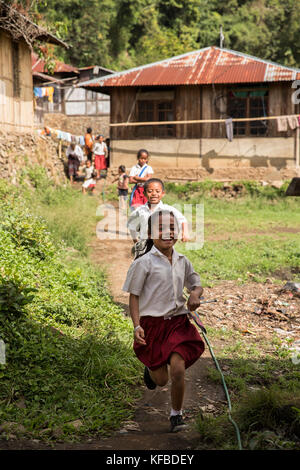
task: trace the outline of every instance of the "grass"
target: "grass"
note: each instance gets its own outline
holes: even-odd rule
[[[118,428],[123,420],[130,419],[135,401],[139,394],[136,386],[141,376],[141,365],[132,353],[132,326],[108,294],[104,272],[90,263],[88,245],[94,233],[96,222],[96,200],[68,187],[55,187],[39,167],[23,169],[19,188],[9,187],[0,181],[1,209],[0,238],[0,335],[7,345],[7,363],[0,366],[0,423],[7,439],[11,434],[50,441],[78,439],[89,436],[106,435]],[[204,285],[213,285],[225,279],[241,282],[262,281],[267,277],[278,278],[288,275],[293,280],[299,280],[299,245],[300,215],[298,198],[284,198],[284,189],[261,187],[255,182],[244,182],[242,194],[230,199],[215,197],[223,187],[222,183],[206,182],[181,185],[167,183],[165,202],[205,203],[205,246],[199,251],[188,251],[182,243],[178,243],[178,249],[187,255],[201,275]],[[291,361],[290,354],[276,335],[270,343],[262,338],[243,337],[237,330],[208,328],[208,334],[225,374],[233,405],[233,415],[241,430],[244,449],[299,449],[299,367]],[[236,449],[236,437],[225,406],[217,416],[204,415],[197,420],[202,449]],[[106,195],[108,201],[117,199],[115,186],[109,186]],[[213,367],[208,378],[212,383],[220,383],[220,376]]]
[[[289,280],[300,281],[300,221],[299,198],[288,198],[283,195],[288,182],[280,189],[269,187],[263,187],[254,182],[238,182],[244,189],[234,197],[228,198],[223,190],[223,183],[206,182],[179,185],[174,183],[167,184],[167,194],[164,199],[168,204],[204,204],[204,244],[201,250],[188,250],[184,244],[179,242],[176,248],[189,258],[200,275],[204,286],[212,286],[224,280],[235,280],[239,283],[252,282],[263,282],[269,277],[274,283]],[[222,368],[233,406],[232,414],[241,432],[243,448],[250,450],[299,450],[300,446],[300,367],[291,360],[291,353],[281,339],[275,334],[271,342],[261,337],[245,337],[238,330],[208,328],[208,334],[220,364]],[[199,448],[216,449],[237,449],[236,433],[226,414],[229,409],[225,406],[216,416],[202,414],[198,417],[196,427],[201,437]],[[209,371],[208,380],[214,383],[221,383],[220,373],[213,366]]]
[[[139,393],[136,386],[141,376],[141,367],[132,350],[132,326],[108,293],[104,273],[89,261],[87,243],[91,238],[95,224],[95,204],[92,198],[86,197],[69,187],[55,188],[39,168],[30,168],[19,187],[8,187],[6,183],[0,181],[0,206],[1,212],[0,235],[0,335],[6,346],[6,363],[0,366],[0,421],[2,428],[2,437],[13,436],[51,440],[59,439],[68,440],[90,435],[106,435],[132,416],[132,406]],[[74,209],[84,209],[81,220],[80,214],[72,216]],[[33,183],[36,189],[29,188],[25,181]]]
[[[184,212],[184,204],[204,204],[204,244],[201,250],[188,250],[183,243],[178,243],[177,249],[186,255],[193,263],[203,280],[203,285],[207,286],[222,280],[237,280],[244,283],[249,277],[258,282],[262,282],[269,277],[277,279],[284,277],[296,281],[300,280],[300,222],[299,199],[284,197],[284,191],[287,186],[288,182],[280,189],[259,186],[256,182],[243,182],[237,183],[245,188],[242,195],[230,199],[213,197],[212,189],[222,189],[224,183],[215,183],[208,181],[201,183],[192,183],[183,185],[167,184],[165,202],[171,204],[181,204]]]

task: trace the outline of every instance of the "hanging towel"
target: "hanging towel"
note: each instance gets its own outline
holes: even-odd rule
[[[293,116],[288,116],[287,120],[288,120],[289,127],[294,130],[295,129],[298,127],[299,127],[299,123],[298,119],[296,115],[291,115]]]
[[[288,130],[288,126],[287,117],[283,116],[284,117],[278,117],[277,120],[277,128],[278,132],[284,132]]]
[[[42,97],[42,88],[40,87],[34,87],[34,96],[38,97]]]
[[[227,139],[231,142],[233,139],[233,125],[232,118],[227,118],[225,122],[226,130]]]
[[[54,91],[54,87],[48,87],[48,101],[53,103],[53,97]]]

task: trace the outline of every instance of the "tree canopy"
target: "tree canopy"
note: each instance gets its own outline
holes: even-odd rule
[[[111,69],[120,70],[140,65],[209,46],[219,46],[221,25],[223,29],[224,38],[223,47],[246,53],[289,66],[300,67],[300,9],[298,0],[216,0],[63,0],[43,0],[36,2],[32,1],[30,7],[37,21],[51,29],[55,34],[72,46],[69,50],[55,50],[59,58],[76,66],[101,65]],[[28,6],[29,0],[22,0]]]

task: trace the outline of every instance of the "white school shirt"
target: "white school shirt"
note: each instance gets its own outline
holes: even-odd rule
[[[137,164],[132,167],[129,174],[130,178],[132,176],[139,176],[142,170],[142,169],[145,165],[148,167],[142,172],[144,173],[140,176],[143,177],[144,177],[151,174],[154,174],[152,167],[147,164],[146,164],[141,167],[138,162]],[[145,184],[143,183],[137,183],[138,186],[142,186]]]
[[[101,142],[96,142],[93,147],[93,153],[96,155],[103,155],[107,154],[107,146],[105,142],[99,143]]]
[[[173,249],[172,264],[169,262],[168,258],[164,255],[154,246],[149,252],[134,261],[129,268],[123,288],[124,291],[139,296],[139,312],[140,316],[148,316],[159,317],[163,316],[166,318],[188,313],[188,309],[185,306],[186,301],[183,295],[183,290],[185,286],[188,290],[201,285],[200,277],[195,271],[190,261],[183,255]]]
[[[137,207],[131,214],[128,219],[127,225],[133,239],[147,240],[148,236],[148,220],[151,214],[159,210],[167,210],[173,212],[177,220],[179,225],[179,229],[181,230],[182,224],[187,222],[187,220],[180,211],[175,208],[160,201],[151,212],[148,202],[144,205]]]
[[[76,154],[76,157],[77,155],[79,161],[82,162],[84,158],[82,149],[81,148],[79,145],[75,145],[74,151],[70,146],[69,146],[66,151],[66,154],[67,158],[68,158],[70,154]]]
[[[84,176],[85,180],[88,180],[92,178],[93,177],[94,169],[93,165],[89,166],[91,167],[87,167],[87,165],[84,169]]]

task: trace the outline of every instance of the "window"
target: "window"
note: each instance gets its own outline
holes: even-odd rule
[[[267,116],[268,102],[268,90],[260,88],[254,89],[246,89],[240,88],[236,89],[230,90],[228,97],[227,111],[229,116],[233,118],[250,118]],[[234,135],[239,136],[265,136],[267,133],[267,121],[257,120],[259,121],[246,121],[234,122],[233,128],[234,130]]]
[[[13,96],[16,97],[20,97],[20,75],[19,54],[19,45],[16,41],[12,41],[12,52],[13,82]]]
[[[139,100],[137,103],[137,117],[139,122],[164,121],[174,121],[174,100],[163,100],[155,99],[153,100]],[[158,126],[160,125],[148,126],[137,126],[136,131],[136,137],[151,137],[166,138],[175,136],[175,124],[165,125]]]

